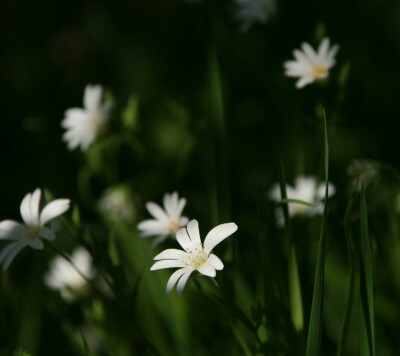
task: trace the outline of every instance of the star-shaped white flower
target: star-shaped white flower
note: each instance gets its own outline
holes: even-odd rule
[[[204,246],[201,242],[198,223],[197,220],[191,220],[185,228],[178,230],[176,237],[178,242],[184,251],[176,249],[168,249],[160,253],[153,259],[158,261],[151,267],[150,271],[168,268],[180,268],[172,274],[168,281],[166,290],[168,295],[171,291],[177,282],[177,295],[181,294],[191,273],[196,270],[205,276],[215,277],[217,270],[222,270],[224,266],[221,260],[215,255],[211,253],[212,249],[218,244],[236,231],[238,227],[235,223],[227,223],[219,225],[212,229],[207,235],[204,241]]]
[[[242,24],[241,27],[241,31],[245,32],[249,29],[252,24],[256,22],[260,23],[264,23],[269,20],[271,16],[275,10],[275,0],[234,0],[235,6],[235,19]]]
[[[322,203],[325,197],[325,184],[323,183],[317,184],[317,179],[312,176],[301,177],[303,176],[295,178],[295,186],[286,185],[286,194],[288,199],[292,199],[304,201],[318,206],[317,207],[313,207],[298,203],[289,203],[288,207],[290,217],[297,215],[313,216],[314,215],[323,213],[323,205]],[[280,188],[279,184],[274,184],[269,193],[269,198],[272,200],[277,201],[281,200]],[[281,209],[276,210],[277,224],[282,227],[284,224],[283,213]],[[329,197],[335,194],[335,188],[332,183],[329,183],[328,189]]]
[[[154,218],[140,222],[137,227],[141,232],[139,237],[157,236],[152,243],[151,247],[153,248],[166,239],[170,235],[175,235],[176,231],[187,224],[188,218],[182,215],[183,208],[186,204],[186,199],[184,198],[179,199],[177,191],[170,194],[164,194],[163,200],[164,210],[157,204],[153,202],[147,202],[146,207],[149,212]]]
[[[83,103],[84,101],[84,108],[74,108],[68,109],[65,113],[65,117],[61,123],[62,127],[67,130],[63,136],[63,140],[67,142],[68,145],[68,149],[72,150],[80,146],[83,151],[87,149],[94,141],[99,134],[104,130],[109,117],[109,112],[111,108],[111,103],[108,101],[103,104],[101,104],[103,88],[99,85],[87,85],[85,88]]]
[[[11,220],[4,220],[0,222],[0,239],[14,240],[10,243],[0,252],[0,264],[4,261],[3,270],[7,269],[14,258],[24,247],[29,246],[36,250],[40,250],[44,248],[44,242],[40,239],[53,240],[55,237],[54,232],[45,226],[46,223],[68,210],[70,203],[70,199],[58,199],[46,204],[39,215],[41,191],[38,187],[32,194],[28,193],[23,199],[20,206],[20,211],[24,224]]]
[[[87,280],[83,278],[69,262],[60,256],[56,256],[50,263],[50,270],[44,275],[44,281],[47,286],[53,289],[59,290],[62,296],[67,299],[72,299],[76,293],[77,294],[84,290],[87,285]],[[75,267],[88,279],[92,279],[94,276],[94,270],[92,264],[92,258],[88,251],[82,247],[78,247],[72,252],[71,260]]]
[[[299,79],[296,83],[296,87],[299,89],[318,80],[320,80],[328,77],[329,69],[333,67],[336,62],[335,60],[335,56],[340,46],[335,45],[330,48],[330,41],[328,38],[324,38],[319,47],[317,52],[307,43],[302,43],[302,50],[294,50],[293,54],[296,60],[288,61],[284,62],[285,71],[285,75],[291,77],[298,77]]]

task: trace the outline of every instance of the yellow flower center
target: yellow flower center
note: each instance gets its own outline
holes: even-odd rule
[[[321,65],[316,65],[313,70],[312,75],[313,79],[315,79],[320,76],[326,73],[327,69],[325,66]]]
[[[33,240],[34,239],[38,236],[40,228],[38,227],[30,227],[28,230],[27,235],[29,240]]]
[[[102,131],[104,127],[104,122],[100,114],[95,114],[97,115],[92,116],[91,124],[94,130],[94,131],[98,133]]]
[[[179,229],[181,226],[179,222],[175,220],[171,220],[169,223],[168,227],[168,231],[171,233]]]
[[[200,267],[207,261],[208,257],[206,253],[203,249],[201,245],[199,247],[194,248],[194,250],[190,250],[189,248],[186,248],[187,257],[181,261],[187,266],[190,266],[196,269]]]

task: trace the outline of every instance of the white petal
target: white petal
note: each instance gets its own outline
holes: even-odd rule
[[[166,193],[163,198],[163,202],[164,208],[168,216],[171,217],[173,216],[176,205],[176,202],[174,205],[174,196],[177,201],[176,192],[172,193],[174,194],[170,194]]]
[[[310,61],[306,55],[302,52],[299,50],[294,50],[293,53],[294,57],[301,63],[305,66],[308,67],[310,67],[312,63]]]
[[[199,229],[199,225],[197,220],[193,219],[188,223],[186,228],[189,236],[193,245],[197,245],[201,244],[200,234]]]
[[[185,227],[187,224],[189,220],[187,217],[181,217],[179,221],[181,227]]]
[[[334,58],[338,51],[339,50],[339,46],[338,45],[334,45],[329,52],[327,60],[328,62],[328,67],[331,68],[335,63],[335,62]]]
[[[162,208],[157,204],[153,202],[148,202],[146,205],[146,207],[150,214],[155,218],[161,221],[168,221],[169,219],[168,217]]]
[[[181,214],[186,204],[186,200],[185,198],[181,198],[178,203],[177,205],[176,212],[176,217],[179,217]]]
[[[141,230],[140,237],[142,237],[154,235],[168,235],[169,233],[168,228],[165,222],[160,222],[159,220],[149,219],[150,220],[145,220],[141,222],[137,225],[138,230]]]
[[[302,49],[309,59],[311,63],[316,64],[319,62],[319,59],[317,54],[313,48],[307,43],[303,43],[302,45]]]
[[[325,198],[325,183],[321,183],[318,187],[317,192],[317,196],[318,200],[321,200]],[[336,189],[334,185],[330,182],[328,182],[328,197],[330,197],[334,195],[336,191]]]
[[[207,260],[207,263],[211,265],[214,269],[218,270],[222,270],[224,267],[224,266],[221,260],[214,254],[210,254]]]
[[[42,238],[50,241],[55,239],[55,235],[53,231],[46,227],[41,227],[38,236]]]
[[[168,268],[175,268],[186,267],[184,263],[180,261],[176,260],[163,260],[155,263],[150,269],[151,271],[156,270]]]
[[[206,262],[202,266],[197,269],[201,274],[211,277],[215,277],[216,275],[216,271],[211,265]]]
[[[30,213],[33,219],[35,227],[39,225],[39,212],[41,195],[41,191],[38,187],[33,193],[31,197],[30,204]]]
[[[9,266],[18,253],[27,245],[19,240],[17,244],[16,242],[13,248],[9,253],[7,257],[4,262],[3,267],[3,271],[7,270]]]
[[[44,244],[42,240],[40,238],[36,238],[30,242],[29,245],[31,247],[34,249],[38,250],[42,250],[44,248]]]
[[[185,267],[187,268],[182,268],[174,272],[170,277],[167,283],[166,292],[168,296],[171,292],[176,283],[181,276],[185,274],[189,274],[194,270],[191,268],[189,268]]]
[[[0,239],[18,240],[22,238],[27,232],[27,228],[21,224],[15,221],[11,220],[3,220],[0,224]]]
[[[193,271],[194,270],[188,270],[188,272],[183,275],[180,279],[177,285],[177,294],[180,295],[181,295],[186,284],[188,279]]]
[[[296,82],[296,88],[299,89],[300,89],[309,84],[313,82],[312,78],[304,77],[302,78]]]
[[[236,224],[234,223],[226,223],[217,226],[212,229],[207,235],[204,242],[204,251],[208,254],[210,253],[213,248],[223,240],[235,232],[238,228]]]
[[[0,253],[0,263],[4,260],[7,255],[18,246],[21,244],[21,241],[15,241],[6,245]]]
[[[186,228],[180,228],[176,233],[176,238],[178,242],[185,251],[188,249],[191,249],[192,247],[191,241],[186,230]]]
[[[95,111],[99,110],[101,101],[102,91],[102,87],[99,85],[88,85],[85,87],[84,98],[84,106],[87,110],[91,111]]]
[[[22,218],[25,223],[26,224],[32,226],[33,224],[33,217],[31,216],[30,207],[30,203],[32,194],[31,193],[27,193],[29,194],[26,194],[21,203],[20,207],[20,211]]]
[[[184,252],[184,251],[176,249],[167,249],[160,253],[156,256],[155,255],[154,260],[176,260],[183,259],[187,257],[187,253]]]
[[[68,199],[58,199],[51,202],[44,207],[40,215],[40,226],[44,226],[47,222],[62,214],[68,210],[70,205],[70,200]]]
[[[325,62],[326,62],[328,58],[328,54],[330,42],[329,38],[324,38],[321,43],[318,49],[318,56]]]

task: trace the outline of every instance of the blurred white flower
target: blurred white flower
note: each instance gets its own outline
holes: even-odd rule
[[[328,38],[324,38],[319,47],[317,52],[307,43],[302,43],[302,50],[294,50],[293,54],[296,60],[288,61],[284,62],[285,71],[285,75],[291,77],[298,77],[299,79],[296,83],[296,87],[299,89],[318,80],[320,80],[328,77],[329,70],[335,63],[335,56],[340,46],[335,45],[330,48],[330,41]]]
[[[67,142],[68,146],[68,149],[72,150],[80,146],[83,151],[87,149],[94,141],[99,134],[104,130],[109,117],[109,112],[111,108],[111,102],[109,101],[102,104],[101,102],[103,89],[101,85],[87,85],[85,88],[83,103],[84,101],[84,108],[74,108],[68,109],[65,113],[65,117],[61,123],[62,127],[67,130],[63,136],[63,140]]]
[[[252,24],[256,22],[263,23],[270,19],[275,10],[275,0],[234,0],[235,8],[235,19],[242,24],[241,27],[241,31],[245,32],[249,29]]]
[[[130,194],[129,189],[124,186],[119,186],[115,187],[112,187],[106,190],[99,201],[98,205],[100,210],[112,220],[117,221],[121,221],[130,222],[134,221],[135,217],[135,206]]]
[[[45,284],[50,288],[59,290],[63,298],[68,299],[72,299],[74,296],[83,292],[86,287],[88,282],[76,270],[67,260],[60,256],[56,256],[50,263],[49,267],[50,267],[49,271],[45,274],[44,279]],[[78,247],[72,252],[71,260],[75,267],[88,279],[92,279],[95,273],[92,264],[92,258],[88,251],[82,247]]]
[[[367,186],[377,177],[378,171],[377,165],[373,160],[364,159],[356,160],[358,159],[353,159],[347,170],[347,172],[352,179],[352,183],[353,187],[357,182],[358,177],[359,179],[359,184],[357,188],[359,190],[361,190],[361,182],[365,188]]]
[[[0,239],[14,240],[3,249],[0,254],[0,264],[4,261],[3,270],[7,269],[14,258],[24,247],[29,246],[36,250],[40,250],[44,248],[44,242],[40,239],[52,240],[56,237],[53,231],[44,226],[47,222],[62,214],[68,210],[70,203],[70,199],[58,199],[46,204],[39,215],[41,191],[38,187],[32,194],[28,193],[23,199],[20,206],[20,211],[24,224],[11,220],[4,220],[0,222]]]
[[[157,236],[152,243],[151,248],[155,247],[166,239],[170,235],[175,236],[176,231],[187,224],[188,218],[184,216],[181,216],[183,209],[186,204],[186,199],[184,198],[179,199],[177,192],[173,192],[172,194],[164,194],[163,200],[164,210],[157,204],[153,202],[147,202],[146,207],[149,212],[155,219],[151,219],[140,222],[137,227],[141,232],[139,237]]]
[[[286,191],[287,199],[292,199],[304,201],[318,206],[317,207],[313,207],[297,203],[288,203],[289,216],[301,215],[310,216],[323,213],[323,201],[325,197],[325,183],[317,184],[317,179],[312,176],[308,176],[304,177],[300,176],[295,179],[295,186],[286,185]],[[277,182],[276,184],[274,184],[269,193],[269,199],[276,201],[281,201],[280,186]],[[277,209],[276,212],[277,223],[281,228],[284,224],[284,219],[282,209]],[[328,191],[329,197],[335,194],[336,189],[333,184],[329,182]]]
[[[218,244],[236,231],[238,227],[235,223],[227,223],[219,225],[212,229],[207,235],[204,241],[204,246],[201,242],[199,228],[197,220],[191,220],[185,228],[179,229],[176,236],[178,242],[184,251],[176,249],[167,249],[156,256],[153,260],[157,260],[151,268],[150,271],[168,268],[180,268],[171,275],[168,281],[166,289],[168,295],[171,291],[177,282],[177,295],[181,294],[191,273],[196,270],[205,276],[215,277],[217,270],[222,270],[224,266],[221,260],[215,255],[211,253],[212,249]]]

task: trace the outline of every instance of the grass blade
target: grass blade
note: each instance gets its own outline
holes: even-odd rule
[[[356,270],[356,258],[354,244],[351,231],[351,221],[352,209],[357,191],[358,181],[356,185],[346,209],[344,227],[348,254],[348,258],[350,267],[350,274],[348,294],[347,298],[345,315],[343,323],[338,347],[337,356],[342,356],[345,348],[349,330],[349,326],[351,315],[354,299],[355,286]]]
[[[328,189],[329,167],[329,151],[327,127],[325,112],[323,112],[324,122],[325,162],[325,200],[324,209],[321,226],[320,240],[318,253],[313,296],[310,319],[308,332],[306,352],[306,356],[316,356],[320,355],[321,338],[322,328],[322,313],[323,307],[324,285],[325,259],[325,248],[327,232],[328,199],[329,194]]]
[[[308,205],[309,203],[298,200],[287,198],[285,172],[282,157],[278,148],[278,153],[280,164],[280,179],[281,201],[276,204],[282,204],[284,218],[287,236],[289,241],[289,251],[288,274],[289,291],[290,305],[291,319],[296,332],[302,332],[304,325],[304,321],[303,306],[301,292],[301,287],[299,275],[298,266],[295,247],[293,241],[292,241],[291,226],[288,207],[287,203],[292,202]]]
[[[363,318],[362,319],[365,323],[364,331],[365,329],[367,331],[368,351],[363,348],[362,354],[375,356],[374,322],[373,286],[373,280],[372,259],[370,242],[368,230],[368,225],[367,210],[364,187],[362,187],[360,208],[361,236],[361,265],[360,286],[360,290],[362,313]]]

